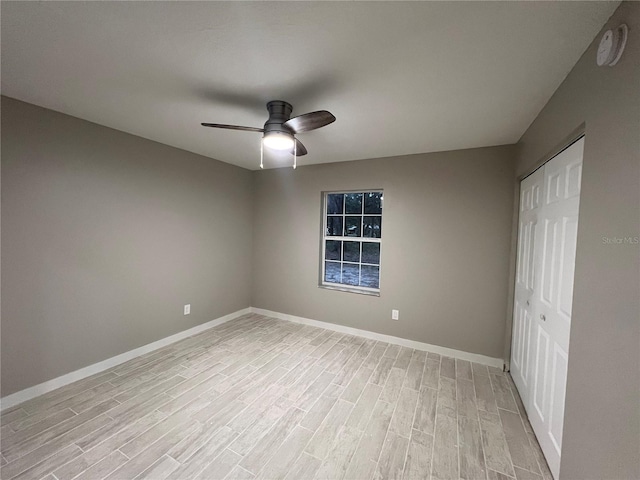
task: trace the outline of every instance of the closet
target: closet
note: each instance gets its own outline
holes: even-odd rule
[[[566,384],[572,304],[584,136],[521,181],[519,208],[518,235],[511,360],[511,374],[525,406],[530,421],[553,475],[557,480],[560,467]]]

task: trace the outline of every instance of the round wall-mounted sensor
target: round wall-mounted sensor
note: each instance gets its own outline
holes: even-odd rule
[[[622,54],[626,44],[628,33],[628,28],[626,24],[623,24],[615,29],[607,30],[603,35],[599,45],[596,58],[598,66],[614,66],[619,60]]]

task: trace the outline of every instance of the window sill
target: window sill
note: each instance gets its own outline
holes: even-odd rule
[[[352,293],[376,297],[380,297],[380,291],[375,291],[363,290],[355,288],[350,288],[347,286],[342,286],[324,285],[320,284],[322,285],[318,285],[318,288],[343,292],[348,293]]]

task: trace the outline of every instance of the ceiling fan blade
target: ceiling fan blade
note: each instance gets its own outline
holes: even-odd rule
[[[307,154],[308,153],[306,147],[297,139],[295,139],[296,145],[295,153],[297,157],[299,157]],[[292,148],[290,153],[294,155],[294,149]]]
[[[283,124],[284,126],[289,128],[295,133],[299,133],[309,131],[323,127],[335,121],[336,119],[334,115],[327,111],[317,111],[305,114],[290,119]]]
[[[262,133],[265,131],[261,128],[241,126],[223,124],[209,123],[201,123],[202,126],[234,130],[248,131]]]

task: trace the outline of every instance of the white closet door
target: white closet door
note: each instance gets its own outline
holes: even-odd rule
[[[522,397],[531,423],[554,477],[558,478],[560,467],[572,303],[580,192],[584,139],[580,139],[522,182],[521,192],[526,192],[527,181],[534,176],[542,179],[540,205],[536,212],[535,233],[519,232],[517,283],[522,278],[520,270],[532,271],[532,292],[516,285],[513,343],[511,364],[515,383]],[[533,260],[520,262],[520,249],[524,250],[520,236],[532,238]],[[521,208],[521,231],[531,216]],[[528,298],[530,310],[525,310],[523,304]],[[530,180],[531,184],[537,184],[538,180]]]
[[[517,269],[515,286],[513,320],[513,327],[511,357],[511,374],[518,389],[521,393],[525,404],[529,401],[526,395],[529,391],[530,363],[530,340],[533,310],[534,296],[536,229],[539,211],[541,206],[543,185],[543,170],[539,169],[521,182],[520,195],[517,258]]]

